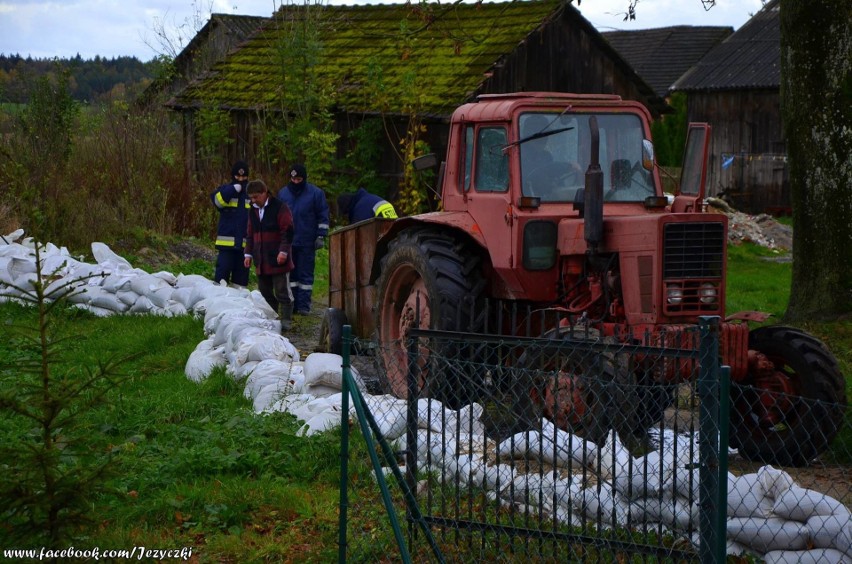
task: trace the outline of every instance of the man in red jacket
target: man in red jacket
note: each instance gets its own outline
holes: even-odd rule
[[[290,288],[289,273],[294,267],[291,255],[291,247],[293,236],[293,220],[290,210],[286,204],[269,194],[267,186],[261,180],[255,180],[248,183],[246,189],[247,195],[253,205],[248,218],[244,265],[248,269],[253,259],[258,280],[258,289],[269,304],[280,316],[282,334],[290,329],[293,310],[293,296]]]

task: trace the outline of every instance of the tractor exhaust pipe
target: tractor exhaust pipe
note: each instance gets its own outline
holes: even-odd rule
[[[592,116],[588,119],[591,136],[591,148],[590,163],[585,175],[584,206],[584,237],[587,244],[587,253],[596,255],[598,247],[603,240],[603,175],[600,165],[599,151],[600,147],[599,130],[596,116]]]

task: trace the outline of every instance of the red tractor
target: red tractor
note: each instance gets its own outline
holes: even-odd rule
[[[699,316],[721,316],[719,347],[722,363],[730,366],[732,381],[752,390],[732,402],[730,441],[747,457],[780,464],[805,464],[825,450],[842,425],[845,383],[835,358],[819,340],[793,327],[766,326],[750,331],[746,321],[765,319],[753,311],[725,317],[727,216],[704,210],[704,188],[710,127],[704,124],[690,125],[680,186],[672,201],[664,194],[650,139],[651,116],[643,105],[616,96],[551,93],[488,94],[458,108],[451,119],[447,156],[439,171],[443,210],[389,221],[370,220],[340,230],[331,237],[330,307],[323,335],[335,340],[345,314],[352,321],[357,337],[376,337],[386,391],[406,397],[406,335],[417,319],[421,328],[483,332],[498,307],[520,301],[536,311],[558,311],[591,327],[603,338],[614,342],[632,335],[651,335],[651,342],[667,346],[666,336],[696,325]],[[833,404],[819,417],[804,417],[807,406],[798,397]],[[544,327],[543,335],[560,339],[566,327]],[[571,417],[548,414],[565,427]],[[427,391],[441,396],[434,381]],[[574,413],[582,413],[584,406],[573,406]]]

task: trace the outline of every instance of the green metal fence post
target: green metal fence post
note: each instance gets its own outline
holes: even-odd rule
[[[342,359],[342,368],[344,375],[342,379],[341,450],[341,464],[339,522],[339,551],[338,562],[343,564],[346,560],[348,493],[348,461],[349,427],[348,423],[349,411],[349,382],[351,376],[350,371],[351,326],[346,324],[343,328]],[[348,373],[350,377],[346,377]]]
[[[720,410],[720,395],[721,369],[719,361],[719,316],[701,316],[699,320],[700,343],[699,348],[700,363],[697,387],[700,405],[699,413],[700,491],[699,505],[700,509],[699,522],[700,545],[699,550],[700,561],[707,564],[725,561],[725,535],[724,520],[726,512],[726,504],[722,504],[719,494],[721,481],[720,450],[726,449],[728,445],[720,445],[721,415]]]

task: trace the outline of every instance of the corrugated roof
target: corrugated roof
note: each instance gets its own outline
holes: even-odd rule
[[[667,97],[669,88],[688,70],[713,48],[733,33],[733,28],[726,26],[672,26],[668,27],[640,30],[603,32],[603,36],[651,87],[659,97]]]
[[[290,107],[287,102],[300,99],[300,80],[318,80],[326,92],[332,91],[339,106],[350,111],[408,113],[414,105],[423,113],[447,114],[461,101],[471,96],[501,56],[512,51],[528,34],[565,8],[562,0],[517,0],[503,3],[414,4],[339,6],[282,6],[269,22],[244,42],[240,48],[214,67],[213,74],[192,84],[169,104],[176,107],[198,106],[202,102],[228,108],[245,110]],[[305,28],[316,32],[313,38],[319,47],[314,58],[309,49],[302,52],[294,48],[294,35]],[[299,74],[299,64],[312,66],[312,73]]]
[[[751,89],[772,89],[780,87],[780,33],[779,0],[771,0],[756,14],[737,31],[708,53],[689,71],[676,82],[672,89],[684,91]]]

